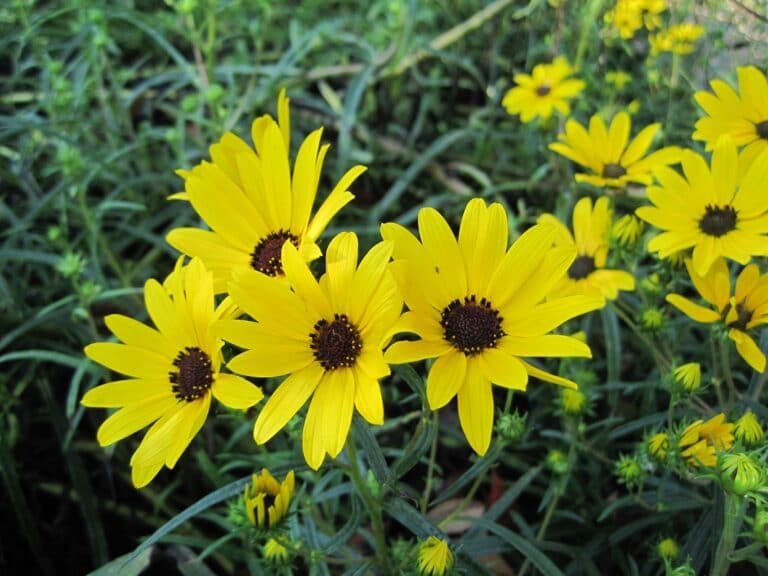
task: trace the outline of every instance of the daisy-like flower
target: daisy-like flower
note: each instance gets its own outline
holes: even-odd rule
[[[704,33],[705,29],[699,25],[691,23],[681,23],[660,31],[650,36],[649,41],[652,56],[656,56],[664,52],[684,55],[692,53],[696,47],[696,43]]]
[[[287,514],[295,487],[295,479],[293,469],[289,472],[280,484],[265,467],[259,475],[253,474],[251,483],[246,485],[243,496],[246,513],[252,525],[266,529],[271,529],[278,525]]]
[[[576,120],[570,119],[566,122],[565,133],[558,134],[559,142],[551,143],[548,148],[591,170],[591,174],[576,173],[576,181],[602,187],[620,188],[632,183],[647,185],[652,183],[652,173],[660,167],[679,162],[681,151],[678,147],[665,147],[645,156],[662,124],[657,123],[647,126],[630,142],[631,120],[627,112],[619,112],[613,118],[608,129],[599,114],[591,117],[588,130]]]
[[[648,440],[648,449],[650,454],[654,457],[660,460],[665,460],[666,458],[669,447],[669,438],[667,433],[661,432],[651,436]]]
[[[693,267],[690,260],[685,261],[690,277],[696,289],[705,301],[714,306],[715,310],[697,304],[678,294],[668,294],[666,300],[695,321],[703,323],[712,323],[721,322],[729,329],[728,336],[735,343],[738,353],[752,368],[759,372],[764,372],[766,367],[766,357],[749,334],[751,329],[768,323],[768,274],[760,275],[759,268],[753,263],[742,270],[736,281],[734,297],[730,297],[731,289],[730,273],[724,259],[718,259],[706,275],[699,275]]]
[[[212,396],[230,408],[246,409],[260,401],[263,396],[261,389],[238,376],[221,372],[221,341],[210,328],[229,307],[226,303],[214,308],[213,276],[197,258],[183,268],[181,259],[164,286],[152,278],[145,284],[144,293],[146,307],[156,329],[123,315],[116,314],[105,317],[106,325],[122,343],[101,342],[88,345],[84,351],[90,359],[129,377],[92,388],[82,399],[82,404],[89,407],[120,408],[99,427],[97,439],[101,446],[108,446],[153,423],[131,459],[132,480],[137,489],[147,485],[164,466],[173,467],[206,420]]]
[[[519,114],[522,122],[527,123],[539,117],[545,120],[551,117],[555,110],[566,116],[570,113],[570,101],[582,92],[585,86],[584,81],[574,78],[569,78],[575,71],[563,56],[556,58],[551,64],[540,64],[534,67],[531,75],[525,74],[516,74],[514,80],[517,85],[507,92],[502,100],[502,104],[510,115]]]
[[[763,441],[765,434],[760,422],[752,411],[748,410],[745,414],[740,417],[735,423],[734,436],[739,440],[748,446],[753,446]]]
[[[430,576],[442,576],[453,566],[454,558],[447,541],[438,538],[434,536],[430,536],[418,546],[418,562],[420,574]]]
[[[312,211],[316,197],[324,160],[329,145],[321,145],[322,128],[311,133],[300,146],[291,173],[290,166],[290,122],[287,98],[282,90],[279,99],[279,124],[268,114],[256,119],[252,126],[253,149],[233,133],[226,133],[219,142],[210,147],[212,162],[204,161],[189,171],[181,171],[185,181],[185,197],[210,229],[180,228],[171,231],[165,239],[175,248],[187,255],[200,257],[214,274],[217,293],[224,292],[233,270],[250,268],[271,276],[282,276],[281,249],[284,242],[296,246],[305,262],[321,256],[317,240],[335,214],[354,198],[347,189],[366,167],[357,165],[343,175],[313,216]]]
[[[716,453],[730,449],[734,441],[733,431],[734,425],[725,421],[725,415],[721,413],[706,421],[696,420],[684,430],[678,443],[679,448],[684,449],[681,454],[692,466],[703,465],[712,468],[717,462]]]
[[[643,234],[645,227],[644,222],[640,220],[632,214],[626,214],[617,220],[612,227],[612,236],[621,246],[630,246],[636,243]]]
[[[714,149],[721,136],[728,135],[738,147],[745,146],[741,160],[744,165],[749,165],[760,153],[768,148],[768,79],[764,73],[754,66],[737,67],[738,85],[739,89],[738,93],[727,83],[719,79],[713,80],[710,84],[714,93],[702,90],[694,95],[696,101],[707,115],[696,122],[693,139],[704,141],[708,150]]]
[[[701,381],[701,368],[699,363],[687,363],[676,368],[673,373],[674,380],[687,392],[694,392],[700,387]]]
[[[549,334],[553,329],[574,317],[599,308],[603,298],[579,295],[546,299],[552,288],[566,274],[577,254],[572,246],[551,246],[557,231],[553,226],[537,225],[528,230],[507,251],[508,229],[506,212],[500,204],[487,205],[480,199],[473,199],[466,205],[457,241],[445,219],[432,207],[420,210],[418,217],[420,240],[402,226],[392,223],[381,225],[382,237],[394,242],[392,267],[409,310],[398,324],[397,331],[417,334],[421,340],[396,342],[388,348],[385,357],[388,362],[398,364],[436,358],[427,378],[427,400],[431,409],[438,410],[457,396],[459,420],[470,445],[481,456],[488,450],[494,418],[492,383],[511,389],[526,390],[529,375],[572,388],[577,388],[575,383],[539,369],[524,359],[530,357],[591,356],[590,348],[584,342],[569,336]]]
[[[273,377],[288,374],[261,410],[254,427],[254,439],[259,444],[265,443],[287,424],[289,419],[312,397],[303,428],[303,452],[309,466],[318,470],[327,453],[334,459],[345,445],[354,410],[372,424],[383,424],[383,404],[378,380],[391,372],[384,359],[382,349],[401,313],[403,301],[387,264],[393,249],[390,242],[379,243],[370,250],[358,265],[358,242],[355,234],[346,232],[338,235],[329,244],[326,256],[326,273],[317,281],[292,243],[283,244],[282,259],[286,282],[276,281],[263,273],[246,269],[236,271],[229,285],[231,298],[257,322],[245,320],[225,320],[220,323],[219,330],[224,339],[247,350],[231,360],[228,367],[235,372],[254,377]]]
[[[570,246],[576,249],[577,256],[565,276],[553,289],[551,293],[552,297],[582,294],[598,297],[599,296],[612,300],[617,299],[619,290],[635,290],[635,278],[626,271],[605,269],[609,248],[612,216],[608,197],[601,197],[595,203],[593,210],[591,198],[585,197],[576,202],[573,212],[573,235],[557,218],[550,214],[539,216],[538,223],[554,226],[559,232],[554,243]]]
[[[647,194],[654,206],[643,206],[636,210],[637,216],[664,231],[649,241],[648,249],[665,258],[678,251],[693,247],[693,263],[698,275],[705,275],[713,263],[721,256],[745,265],[752,256],[768,255],[768,196],[765,192],[765,184],[768,180],[768,150],[764,151],[755,161],[743,177],[739,177],[738,156],[733,142],[725,140],[713,152],[710,168],[702,156],[688,150],[682,153],[682,166],[685,177],[670,169],[662,167],[655,173],[660,185],[648,187]]]

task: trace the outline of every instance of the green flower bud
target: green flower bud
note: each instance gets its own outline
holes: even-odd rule
[[[746,454],[727,454],[722,458],[721,469],[721,478],[724,488],[737,495],[742,496],[759,488],[763,485],[765,476],[764,472],[759,463]]]

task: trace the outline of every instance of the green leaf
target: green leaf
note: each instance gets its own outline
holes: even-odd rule
[[[390,471],[380,447],[371,429],[370,425],[361,418],[356,416],[354,419],[354,426],[355,436],[359,441],[369,463],[377,479],[381,484],[385,483],[390,476]]]
[[[440,496],[433,501],[431,505],[436,505],[449,499],[466,486],[468,486],[479,474],[483,473],[496,463],[496,460],[500,452],[500,446],[497,442],[492,447],[487,454],[479,459],[451,485],[446,489],[441,492]]]

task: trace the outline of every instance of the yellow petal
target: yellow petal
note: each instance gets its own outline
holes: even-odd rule
[[[452,346],[443,340],[428,341],[426,340],[418,340],[416,341],[401,341],[393,343],[386,351],[384,357],[387,362],[391,364],[400,364],[416,362],[428,358],[432,358],[440,356],[452,349]]]
[[[302,346],[294,341],[282,340],[275,341],[275,337],[263,334],[263,339],[252,341],[253,348],[235,356],[227,365],[232,372],[251,377],[270,377],[279,376],[304,369],[314,362],[314,355],[308,345]]]
[[[319,237],[335,214],[339,212],[347,203],[354,199],[354,195],[347,190],[348,188],[367,168],[361,165],[357,165],[347,171],[338,182],[329,195],[317,211],[314,217],[310,223],[305,236],[314,242]]]
[[[116,372],[130,376],[149,379],[161,379],[173,369],[172,360],[145,349],[134,346],[108,342],[100,342],[86,346],[84,352],[90,359]]]
[[[491,382],[487,379],[478,366],[471,362],[468,365],[467,377],[464,384],[458,391],[458,409],[460,424],[469,443],[475,452],[482,456],[486,453],[490,443],[494,417],[494,406]]]
[[[378,380],[369,376],[367,372],[360,370],[355,370],[355,394],[354,403],[357,410],[365,420],[372,424],[379,425],[383,424],[384,416],[383,403],[380,386]]]
[[[559,335],[542,335],[526,337],[505,336],[501,339],[498,346],[503,352],[511,356],[520,357],[591,357],[591,351],[588,345],[574,337]]]
[[[331,319],[334,311],[305,262],[301,258],[297,250],[289,241],[282,246],[282,262],[285,275],[298,295],[317,318]]]
[[[167,378],[160,380],[133,379],[116,381],[97,386],[88,391],[81,400],[81,404],[88,407],[99,407],[108,408],[140,403],[148,398],[160,397],[164,394],[172,397],[171,385]]]
[[[437,410],[443,407],[455,396],[462,385],[466,382],[467,358],[462,352],[455,351],[439,356],[430,369],[427,379],[427,386],[426,390],[429,409]]]
[[[477,361],[483,374],[494,384],[510,389],[525,391],[527,387],[528,378],[528,374],[522,362],[517,358],[506,353],[501,348],[489,348],[477,356]]]
[[[169,410],[173,409],[179,401],[172,395],[162,394],[154,397],[150,397],[139,403],[126,406],[108,418],[100,427],[97,432],[97,439],[101,447],[110,445],[138,431],[159,418]]]
[[[512,336],[535,336],[545,334],[569,320],[575,317],[604,307],[604,300],[602,296],[597,297],[593,296],[575,295],[556,299],[534,306],[509,322],[505,319],[503,326],[506,333]]]
[[[118,314],[112,314],[105,317],[105,323],[112,333],[125,343],[134,346],[146,349],[159,355],[167,358],[172,361],[178,353],[177,347],[161,333],[129,317]]]
[[[418,225],[422,244],[431,261],[436,265],[438,275],[446,284],[449,298],[457,298],[466,295],[467,279],[464,260],[455,237],[448,224],[440,213],[432,208],[424,208],[419,211],[418,218]]]
[[[681,296],[676,294],[670,294],[666,296],[666,301],[677,308],[695,321],[703,323],[710,323],[717,322],[720,318],[720,314],[716,311],[700,306]]]
[[[755,370],[760,373],[765,372],[766,366],[766,358],[760,348],[750,336],[743,332],[732,328],[729,332],[729,337],[735,342],[737,350],[741,357]]]
[[[240,410],[244,410],[258,403],[263,397],[263,393],[259,387],[244,379],[234,374],[217,373],[212,388],[212,392],[218,401],[230,408]]]
[[[358,259],[358,238],[353,232],[342,232],[332,239],[326,252],[326,274],[329,287],[328,296],[334,309],[339,311],[346,310],[348,301],[350,297],[350,291]]]
[[[175,305],[164,288],[154,279],[150,279],[145,283],[144,290],[145,304],[149,315],[158,330],[172,341],[180,349],[189,344],[179,327],[177,322]]]
[[[549,373],[527,362],[520,360],[529,375],[539,379],[543,381],[552,383],[571,389],[577,389],[578,387],[576,383],[566,378]]]
[[[292,226],[291,232],[297,235],[302,235],[307,228],[317,191],[316,173],[322,169],[317,164],[318,156],[323,129],[321,128],[312,132],[302,143],[297,154],[294,166],[292,186],[293,203]]]

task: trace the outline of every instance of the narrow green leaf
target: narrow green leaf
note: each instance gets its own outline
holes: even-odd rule
[[[390,471],[380,447],[373,433],[369,424],[359,417],[355,415],[354,422],[355,438],[360,441],[360,444],[373,471],[379,483],[384,483],[390,478]]]

